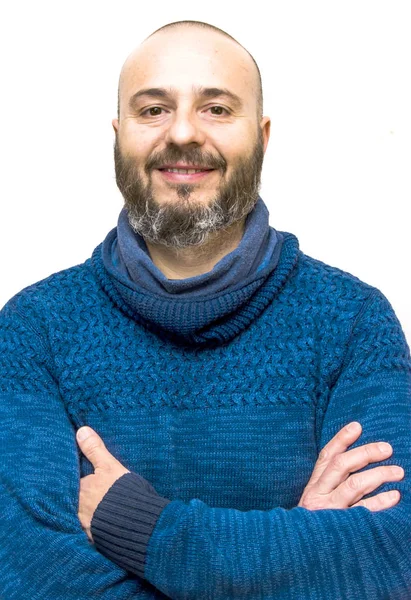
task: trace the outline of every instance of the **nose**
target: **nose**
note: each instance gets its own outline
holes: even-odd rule
[[[167,143],[171,143],[182,146],[192,144],[202,145],[205,141],[205,135],[195,114],[187,111],[177,111],[174,114],[171,120],[167,131],[166,138]]]

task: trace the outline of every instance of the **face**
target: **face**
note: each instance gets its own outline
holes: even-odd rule
[[[177,32],[158,34],[148,39],[126,63],[123,69],[120,86],[120,120],[112,121],[116,132],[115,155],[116,181],[123,195],[131,227],[148,241],[178,248],[203,244],[210,233],[225,228],[242,219],[251,211],[257,201],[263,158],[269,135],[269,118],[259,120],[257,116],[257,82],[255,68],[246,52],[232,41],[212,32],[185,29]]]

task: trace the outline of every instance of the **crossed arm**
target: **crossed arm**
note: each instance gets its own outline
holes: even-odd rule
[[[342,428],[323,448],[297,508],[286,511],[280,508],[265,512],[253,511],[246,513],[228,509],[211,509],[196,499],[181,506],[174,502],[165,508],[156,526],[149,544],[144,577],[172,598],[214,598],[219,599],[256,598],[341,598],[406,599],[411,593],[409,485],[402,468],[386,464],[360,471],[374,463],[388,462],[394,450],[400,464],[406,464],[407,445],[370,442],[354,447],[359,440],[361,428]],[[96,468],[97,475],[90,475],[81,482],[79,518],[91,539],[90,526],[93,512],[103,496],[93,496],[93,476],[114,489],[123,476],[120,465],[105,448],[100,436],[92,435],[86,443],[80,442],[83,451]],[[125,567],[124,557],[114,551],[107,556],[131,572],[140,572],[130,561]],[[404,433],[408,439],[411,422],[408,402],[403,405]],[[168,579],[155,565],[168,565]],[[382,414],[384,393],[382,384],[378,408]],[[127,538],[128,524],[119,534]],[[364,498],[382,485],[381,492]],[[105,554],[105,549],[97,542],[97,548]],[[136,530],[130,527],[130,540]],[[201,577],[204,568],[208,577]],[[365,441],[371,437],[364,432]],[[254,572],[246,567],[251,564]]]
[[[387,460],[392,454],[393,450],[391,445],[385,442],[376,442],[367,444],[348,450],[349,446],[358,440],[362,431],[361,423],[353,422],[340,430],[322,450],[316,463],[315,467],[298,505],[309,510],[332,509],[346,509],[362,506],[373,512],[385,510],[396,505],[400,499],[400,492],[396,490],[385,491],[366,498],[363,497],[373,492],[384,483],[403,480],[404,468],[395,465],[379,466],[364,472],[357,472],[370,464]],[[94,474],[83,477],[80,481],[80,488],[78,516],[83,529],[92,543],[91,523],[93,516],[99,504],[118,479],[130,472],[107,450],[101,437],[90,427],[82,427],[77,432],[77,441],[82,452],[94,467]]]
[[[362,429],[358,422],[353,422],[342,428],[322,450],[298,505],[309,510],[332,509],[348,509],[362,506],[373,512],[385,510],[396,505],[401,498],[398,490],[386,491],[364,498],[384,483],[399,481],[404,478],[404,469],[394,465],[381,465],[362,472],[357,472],[370,464],[383,461],[392,455],[393,450],[391,445],[383,442],[370,443],[348,450],[350,446],[359,439]],[[109,526],[114,529],[114,534],[118,532],[133,546],[133,530],[127,531],[127,518],[121,525],[121,489],[115,493],[116,483],[125,475],[131,473],[106,448],[100,436],[89,427],[81,427],[77,433],[77,441],[81,450],[94,467],[94,474],[81,478],[78,516],[83,529],[93,543],[92,528],[93,517],[98,506],[97,519],[104,520],[107,514],[102,506],[109,505],[109,521],[111,515],[115,513],[118,524]],[[104,545],[108,540],[97,535],[96,545],[97,549],[120,566],[131,572],[144,577],[144,572],[139,561],[133,562],[133,552],[124,558],[124,547],[117,548],[115,542],[109,538],[109,549]],[[137,496],[130,498],[128,502],[133,520],[139,520],[139,490]],[[141,481],[137,479],[137,485],[141,487],[144,500],[149,501],[152,496],[144,491]],[[116,506],[116,501],[120,496],[120,506]]]
[[[298,506],[290,510],[250,511],[211,508],[196,498],[189,502],[171,501],[162,511],[149,542],[144,579],[134,576],[103,556],[89,541],[79,520],[80,473],[74,432],[45,363],[46,352],[38,336],[18,314],[2,313],[1,319],[6,319],[0,339],[0,415],[1,421],[0,509],[2,516],[0,554],[0,595],[11,600],[77,600],[81,598],[122,599],[171,597],[189,599],[284,599],[297,598],[327,599],[331,597],[398,599],[409,597],[411,590],[411,497],[408,471],[411,466],[409,435],[411,424],[411,389],[409,349],[391,312],[389,322],[396,332],[395,361],[386,360],[382,371],[374,375],[375,356],[368,357],[366,368],[354,369],[351,361],[333,389],[321,429],[320,447],[325,449]],[[372,507],[366,491],[375,489],[376,481],[370,479],[371,469],[349,476],[356,459],[371,464],[377,460],[375,438],[390,442],[395,454],[395,463],[405,468],[406,476],[398,479],[377,467],[376,474],[385,482],[373,501],[387,500],[385,493],[395,488],[401,492],[401,499],[390,500],[391,504]],[[330,451],[329,442],[344,425],[354,420],[363,424],[362,447],[368,447],[368,459],[360,457],[358,438],[339,438],[340,449]],[[336,506],[345,499],[346,503],[368,502],[368,511],[364,504],[348,509],[321,510],[325,505],[310,504],[315,497],[327,498]],[[362,481],[353,497],[354,486],[347,481]],[[390,310],[383,302],[372,310]],[[377,345],[376,353],[387,350]],[[338,473],[343,480],[338,486]]]

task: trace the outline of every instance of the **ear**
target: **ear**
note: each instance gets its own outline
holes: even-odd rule
[[[263,117],[260,123],[260,126],[263,138],[264,152],[266,151],[270,135],[271,121],[269,117],[265,116],[266,117]]]
[[[114,118],[112,121],[112,125],[114,130],[117,135],[119,127],[119,122],[117,118]]]

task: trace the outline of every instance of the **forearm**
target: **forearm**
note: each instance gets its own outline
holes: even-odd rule
[[[400,600],[409,597],[411,585],[409,538],[409,510],[405,518],[400,509],[392,509],[390,518],[372,513],[363,508],[333,511],[309,511],[298,508],[288,511],[278,508],[268,512],[254,511],[243,513],[230,509],[213,509],[194,499],[187,505],[173,503],[168,506],[160,518],[148,547],[145,575],[148,580],[174,598],[255,599],[263,598],[328,600],[332,598],[381,600],[387,598]]]
[[[380,598],[403,598],[407,579],[406,558],[409,554],[409,507],[404,499],[399,507],[377,515],[364,509],[310,511],[298,508],[287,510],[276,508],[270,511],[253,511],[243,512],[232,509],[211,508],[199,500],[193,500],[188,503],[174,501],[165,507],[158,520],[148,543],[144,577],[173,598],[211,598],[215,599],[248,598],[309,598],[326,600],[331,597],[375,599]],[[140,560],[134,561],[137,553],[140,558],[141,546],[139,541],[140,513],[135,505],[135,518],[124,522],[114,533],[111,559],[133,572],[140,570]],[[129,497],[130,509],[133,499]],[[124,476],[123,481],[132,476]]]

